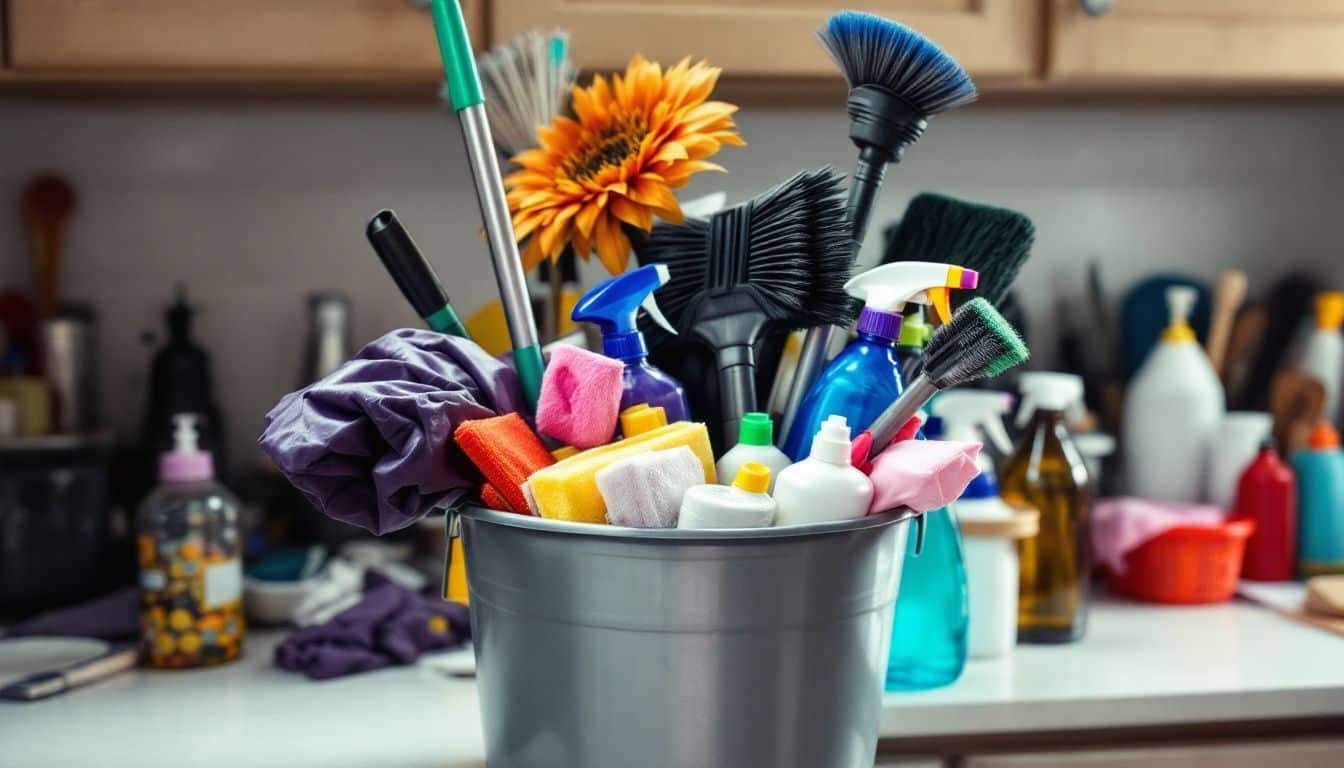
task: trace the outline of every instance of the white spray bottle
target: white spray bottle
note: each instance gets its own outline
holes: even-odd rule
[[[941,440],[990,443],[1000,457],[1012,452],[1012,444],[1003,425],[1003,417],[1011,412],[1014,400],[1012,394],[990,390],[950,389],[937,394],[930,407],[931,415],[940,419],[942,424]],[[985,450],[976,457],[980,473],[967,487],[960,498],[952,505],[959,519],[1004,519],[1013,516],[1013,510],[1000,499],[994,459]]]
[[[1125,398],[1122,441],[1129,494],[1145,498],[1170,501],[1201,502],[1206,499],[1206,478],[1210,443],[1225,414],[1225,395],[1221,384],[1187,319],[1198,295],[1193,287],[1174,286],[1166,290],[1171,322],[1161,335],[1160,341],[1131,381]]]

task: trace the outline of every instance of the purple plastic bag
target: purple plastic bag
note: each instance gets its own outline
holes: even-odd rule
[[[387,334],[365,346],[356,356],[320,381],[284,397],[270,412],[258,443],[289,481],[326,515],[380,534],[405,528],[435,508],[449,506],[480,487],[482,477],[451,437],[457,424],[514,411],[525,413],[523,393],[516,373],[471,341],[426,330],[402,329]]]

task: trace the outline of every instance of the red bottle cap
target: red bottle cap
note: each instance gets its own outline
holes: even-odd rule
[[[1322,420],[1315,426],[1308,440],[1308,447],[1314,450],[1325,450],[1338,449],[1340,445],[1340,438],[1337,432],[1329,422]]]

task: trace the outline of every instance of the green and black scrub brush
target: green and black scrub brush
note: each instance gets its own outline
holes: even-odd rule
[[[975,298],[956,311],[950,321],[933,332],[919,365],[907,374],[910,379],[906,389],[868,428],[871,438],[869,459],[888,445],[903,425],[911,418],[940,390],[964,385],[996,376],[1026,361],[1029,351],[1015,330],[989,302],[982,298]]]
[[[999,306],[1029,255],[1035,236],[1035,228],[1029,217],[1009,209],[974,203],[936,194],[922,193],[911,200],[901,221],[887,230],[883,263],[902,261],[927,261],[959,265],[979,272],[979,283],[975,296]]]
[[[669,267],[670,280],[657,294],[659,306],[681,333],[695,338],[715,351],[724,444],[733,444],[743,413],[757,409],[754,344],[768,331],[801,329],[847,321],[850,301],[844,289],[852,265],[849,226],[844,203],[843,177],[828,168],[802,173],[747,202],[720,212],[708,220],[688,219],[682,224],[659,223],[636,251],[641,264],[663,263]]]

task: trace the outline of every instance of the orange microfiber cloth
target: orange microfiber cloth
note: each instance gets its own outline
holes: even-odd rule
[[[480,493],[481,500],[486,507],[497,510],[516,511],[512,509],[507,500],[489,483],[483,483]]]
[[[503,415],[463,422],[454,430],[454,438],[457,444],[508,503],[509,508],[516,511],[530,509],[519,486],[535,471],[555,463],[554,458],[541,441],[516,412]]]

